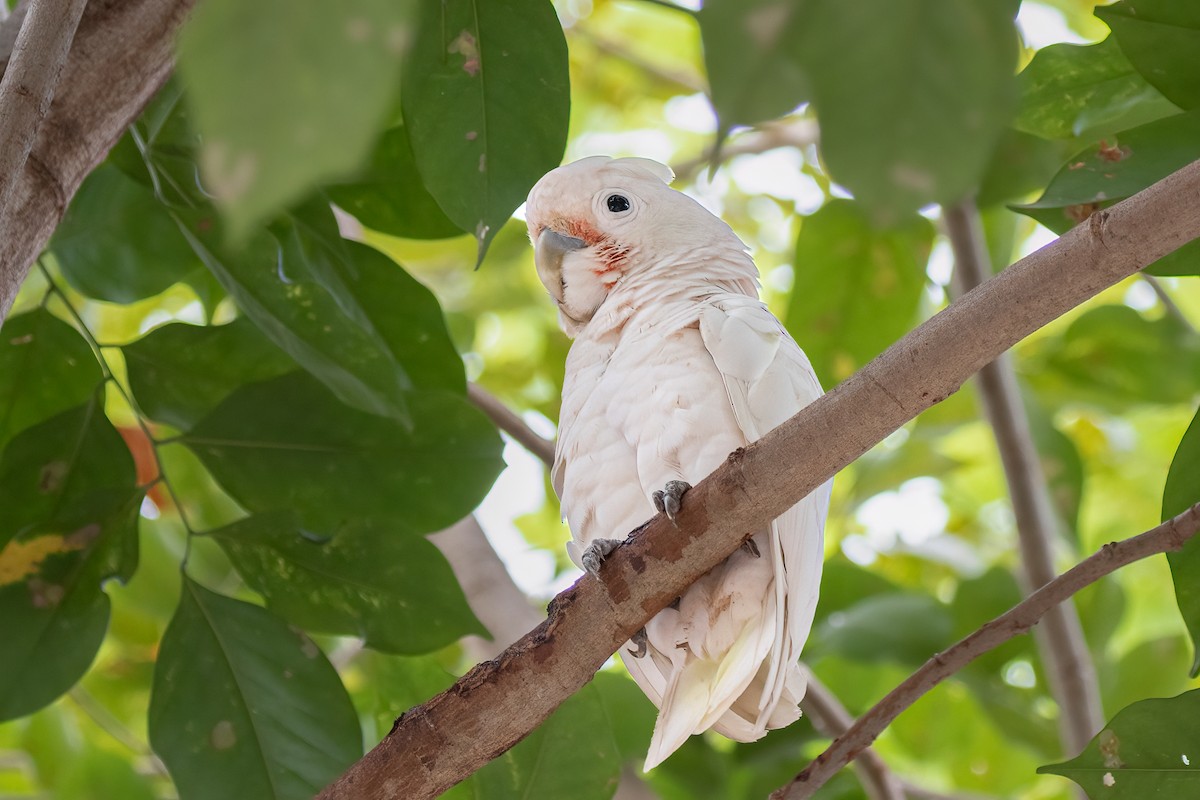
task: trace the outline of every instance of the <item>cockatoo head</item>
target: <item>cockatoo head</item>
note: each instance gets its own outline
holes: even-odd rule
[[[755,292],[757,274],[743,244],[726,224],[689,197],[668,187],[674,176],[669,167],[648,159],[593,156],[562,166],[546,174],[531,190],[525,210],[539,277],[559,307],[562,325],[571,336],[588,323],[606,299],[636,278],[655,277],[676,285],[689,281],[718,280],[733,267],[741,291]]]

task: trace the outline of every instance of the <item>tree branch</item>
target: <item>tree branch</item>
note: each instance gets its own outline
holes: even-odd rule
[[[756,442],[733,453],[725,464],[687,493],[676,526],[657,514],[604,562],[602,583],[587,575],[550,603],[549,618],[494,660],[476,666],[447,691],[402,716],[385,739],[319,795],[324,800],[385,797],[432,798],[508,749],[540,724],[565,698],[582,687],[624,641],[695,581],[739,548],[746,531],[763,527],[907,421],[957,390],[972,374],[1027,335],[1125,277],[1200,236],[1200,162],[1195,162],[1129,199],[1092,215],[1089,220],[952,303],[830,392]]]
[[[1143,281],[1149,285],[1169,316],[1173,317],[1182,325],[1184,329],[1192,333],[1197,332],[1195,327],[1175,302],[1157,277],[1144,272],[1141,276]]]
[[[729,142],[715,143],[698,156],[674,165],[673,170],[677,179],[685,183],[690,181],[718,155],[723,162],[739,155],[758,154],[785,147],[804,148],[816,143],[819,138],[819,129],[815,120],[804,118],[794,118],[779,122],[769,123],[741,134]]]
[[[87,0],[34,0],[17,35],[9,62],[0,81],[0,241],[6,238],[14,220],[8,206],[14,191],[42,122],[48,111],[73,38]]]
[[[553,467],[555,447],[554,443],[537,434],[517,415],[496,398],[476,383],[468,383],[467,391],[468,399],[484,412],[498,428],[508,434],[531,453],[536,456],[548,467]]]
[[[1054,544],[1058,536],[1058,520],[1042,469],[1010,357],[1006,353],[981,369],[976,379],[983,410],[995,436],[1013,508],[1027,592],[1040,587],[1055,578]],[[1049,610],[1034,638],[1046,667],[1051,693],[1060,706],[1060,740],[1065,754],[1079,753],[1105,723],[1095,669],[1074,603],[1066,602]],[[993,274],[975,204],[968,200],[944,209],[944,221],[955,254],[954,285],[959,293],[970,291]]]
[[[77,29],[52,103],[3,212],[4,235],[0,236],[0,319],[2,323],[33,261],[44,247],[83,178],[99,163],[171,72],[175,34],[195,0],[89,0]],[[16,13],[0,26],[0,45],[6,40],[5,32],[18,17]],[[31,16],[43,1],[30,6]]]
[[[1179,515],[1144,533],[1117,543],[1110,543],[1065,573],[1044,585],[1006,613],[990,621],[943,653],[937,654],[857,720],[848,732],[837,740],[790,783],[772,794],[772,800],[801,800],[808,798],[854,756],[873,741],[895,718],[936,685],[984,653],[1027,631],[1050,610],[1101,578],[1126,565],[1153,555],[1178,550],[1200,530],[1200,507],[1199,503]]]

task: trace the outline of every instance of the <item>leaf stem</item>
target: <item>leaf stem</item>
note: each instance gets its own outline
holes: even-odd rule
[[[182,437],[160,440],[156,439],[149,426],[148,421],[130,392],[117,379],[105,357],[102,349],[86,322],[63,290],[56,282],[41,258],[35,262],[48,284],[46,299],[51,294],[57,295],[78,327],[81,334],[89,344],[101,368],[105,382],[113,385],[132,411],[137,424],[151,446],[158,478],[147,487],[161,481],[171,499],[181,523],[188,535],[181,567],[185,566],[190,552],[191,538],[197,534],[187,517],[179,496],[164,468],[158,448]]]

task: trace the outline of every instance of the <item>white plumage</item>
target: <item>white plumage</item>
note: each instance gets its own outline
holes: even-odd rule
[[[550,172],[532,189],[526,209],[540,277],[559,307],[562,328],[575,339],[567,360],[553,481],[574,539],[567,547],[577,565],[595,540],[620,539],[655,514],[652,496],[673,480],[696,484],[721,464],[732,450],[758,439],[822,394],[807,357],[757,297],[757,271],[743,244],[725,223],[667,184],[674,178],[667,167],[649,160],[590,157]],[[797,660],[811,626],[818,594],[830,484],[826,484],[754,536],[758,556],[744,547],[687,590],[676,606],[661,611],[646,627],[646,654],[638,658],[622,647],[622,658],[637,683],[660,710],[645,766],[650,770],[694,734],[710,728],[738,741],[752,741],[797,719],[805,682]]]

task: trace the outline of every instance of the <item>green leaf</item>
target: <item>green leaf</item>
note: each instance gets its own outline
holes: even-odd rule
[[[554,714],[517,745],[479,770],[474,779],[476,800],[524,800],[528,798],[571,798],[575,800],[609,800],[613,795],[620,777],[621,755],[614,741],[604,702],[596,688],[588,685],[564,702]]]
[[[1048,184],[1070,152],[1071,145],[1065,142],[1048,140],[1010,128],[1002,134],[981,181],[976,201],[978,206],[986,211],[992,205],[1023,198],[1041,190]],[[998,269],[1010,263],[1007,253],[1004,259],[992,259]]]
[[[406,128],[401,125],[386,132],[374,150],[367,168],[355,180],[329,187],[328,193],[333,202],[373,230],[396,236],[420,239],[438,239],[461,235],[463,231],[451,222],[422,184]]]
[[[326,540],[316,540],[304,534],[295,513],[281,512],[254,516],[211,533],[251,587],[263,595],[271,610],[308,631],[365,637],[367,646],[390,653],[417,654],[435,650],[469,634],[489,635],[471,611],[451,569],[437,548],[423,537],[395,525],[387,526],[369,521],[356,521]]]
[[[157,328],[142,338],[122,347],[131,389],[141,411],[150,418],[187,430],[242,384],[278,376],[296,368],[296,363],[274,345],[247,318],[239,318],[231,323],[219,326],[197,326],[185,324],[170,324]]]
[[[1014,73],[1017,41],[1012,22],[1016,5],[1008,0],[987,0],[965,3],[954,0],[874,0],[857,4],[852,14],[838,0],[816,0],[807,19],[804,50],[822,134],[822,151],[833,179],[847,187],[879,221],[892,222],[931,202],[954,202],[978,186],[997,141],[1011,116],[1016,97]]]
[[[339,2],[272,0],[210,0],[193,13],[179,38],[178,68],[202,143],[200,160],[204,179],[217,204],[229,217],[231,237],[241,241],[254,226],[321,182],[350,173],[363,162],[393,106],[400,77],[400,63],[412,34],[411,3],[388,0],[346,0]]]
[[[149,735],[153,748],[167,766],[183,800],[224,800],[235,797],[281,800],[308,800],[361,755],[362,739],[356,712],[335,670],[313,642],[261,608],[213,593],[185,578],[179,607],[164,635],[156,664],[149,710]]]
[[[39,309],[8,318],[0,332],[0,451],[15,433],[88,400],[103,379],[101,368],[88,344],[76,330],[44,309]]]
[[[752,124],[777,117],[790,111],[809,98],[808,80],[802,68],[800,46],[802,42],[807,6],[803,1],[773,0],[714,0],[705,3],[696,16],[703,37],[705,66],[708,74],[712,102],[719,121],[718,136],[722,140],[733,126]]]
[[[478,261],[482,261],[491,240],[541,176],[558,165],[565,148],[570,106],[566,41],[552,4],[543,0],[515,0],[501,4],[472,0],[422,0],[421,24],[405,72],[402,96],[404,117],[423,182],[447,216],[461,229],[474,234],[479,243]]]
[[[112,165],[102,165],[87,177],[72,201],[50,244],[64,277],[78,290],[87,296],[111,302],[128,303],[158,294],[193,273],[203,271],[203,266],[179,231],[168,211],[154,196],[152,191]]]
[[[900,338],[914,324],[925,280],[925,266],[935,234],[931,223],[920,217],[908,217],[901,226],[885,230],[874,229],[861,206],[851,201],[833,200],[803,220],[796,247],[794,283],[786,321],[789,331],[802,344],[824,386],[832,387]]]
[[[1198,411],[1185,433],[1171,462],[1164,489],[1161,519],[1165,521],[1181,513],[1200,501],[1200,411]],[[1178,606],[1193,642],[1194,656],[1190,672],[1194,679],[1200,672],[1200,539],[1192,537],[1180,551],[1167,554],[1172,574]]]
[[[0,458],[0,618],[4,620],[4,647],[0,649],[0,720],[23,716],[49,703],[76,683],[90,665],[106,632],[110,600],[100,586],[113,576],[127,581],[137,566],[137,521],[142,494],[137,488],[133,461],[121,438],[102,413],[98,392],[90,402],[59,414],[15,436]]]
[[[1112,5],[1096,9],[1095,13],[1111,28],[1124,53],[1145,79],[1169,99],[1181,107],[1190,109],[1200,106],[1200,9],[1193,3],[1170,0],[1123,0]]]
[[[1077,758],[1061,763],[1040,767],[1037,772],[1061,775],[1078,783],[1092,800],[1142,800],[1146,798],[1176,798],[1193,797],[1200,793],[1200,759],[1195,748],[1200,738],[1200,690],[1194,690],[1172,698],[1150,699],[1135,703],[1120,711]]]
[[[1043,339],[1030,355],[1029,383],[1044,392],[1057,389],[1060,398],[1083,399],[1120,414],[1134,403],[1166,404],[1190,402],[1200,387],[1200,336],[1170,314],[1150,321],[1135,310],[1125,305],[1107,305],[1093,308],[1076,318],[1061,336]]]
[[[834,612],[816,628],[811,650],[821,653],[834,652],[859,661],[877,661],[890,660],[911,664],[920,664],[952,642],[952,620],[949,611],[932,597],[920,594],[897,592],[872,596],[842,611]]]
[[[1068,160],[1035,203],[1011,207],[1016,211],[1028,215],[1055,232],[1064,233],[1097,209],[1106,207],[1142,190],[1200,157],[1200,109],[1183,114],[1178,114],[1125,131],[1114,141],[1106,141],[1083,150]],[[1160,275],[1200,274],[1200,245],[1193,241],[1149,267],[1147,271]]]
[[[465,377],[434,295],[383,254],[365,245],[341,240],[328,205],[318,201],[279,221],[270,230],[253,236],[242,251],[233,252],[222,246],[220,233],[205,214],[178,214],[191,243],[239,306],[266,336],[331,389],[344,402],[361,409],[408,422],[406,394],[412,388],[465,392]]]
[[[1049,139],[1093,138],[1143,124],[1177,113],[1179,109],[1143,79],[1127,59],[1112,36],[1099,43],[1090,45],[1056,44],[1039,50],[1018,78],[1021,96],[1020,106],[1014,126],[1020,130]]]
[[[408,527],[419,533],[442,529],[466,515],[481,501],[502,467],[500,438],[487,418],[460,396],[445,392],[412,393],[409,399],[413,422],[411,431],[392,420],[347,408],[307,374],[299,372],[239,388],[181,439],[198,456],[225,490],[252,513],[294,508],[307,532],[330,536],[356,520],[367,519]]]
[[[632,679],[615,671],[601,671],[595,675],[591,684],[598,693],[617,748],[623,761],[644,761],[653,732],[657,710]]]

